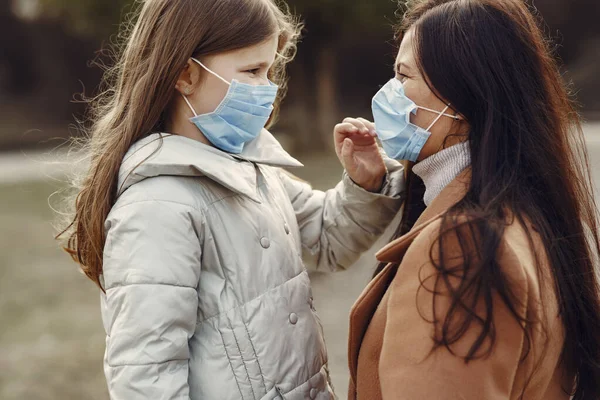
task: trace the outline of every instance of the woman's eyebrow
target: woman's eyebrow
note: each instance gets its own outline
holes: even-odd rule
[[[411,71],[411,68],[406,64],[402,62],[398,62],[400,63],[396,64],[395,71],[393,72],[399,73],[401,69],[402,68],[406,69],[408,73],[409,72]]]

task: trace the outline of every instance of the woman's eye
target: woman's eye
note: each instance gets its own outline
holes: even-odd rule
[[[399,73],[398,76],[399,74],[399,80],[402,82],[406,81],[407,78],[408,80],[408,76],[404,74]]]

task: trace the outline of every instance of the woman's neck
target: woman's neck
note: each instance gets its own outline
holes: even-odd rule
[[[471,164],[470,150],[468,141],[451,146],[442,150],[414,165],[413,172],[423,180],[426,188],[424,199],[425,204],[429,206],[434,199],[438,196],[443,189]]]

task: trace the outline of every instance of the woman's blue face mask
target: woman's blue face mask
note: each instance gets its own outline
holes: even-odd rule
[[[458,116],[445,113],[450,107],[449,103],[441,112],[417,105],[406,96],[403,85],[397,78],[389,80],[374,97],[372,103],[372,110],[377,133],[383,148],[389,157],[399,160],[417,161],[420,153],[431,134],[430,130],[443,116],[458,120]],[[426,130],[410,122],[410,115],[416,113],[419,108],[439,115]]]

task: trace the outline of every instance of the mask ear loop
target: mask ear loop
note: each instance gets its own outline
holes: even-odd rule
[[[231,86],[231,83],[226,80],[219,75],[214,72],[208,68],[201,62],[193,57],[190,58],[197,63],[208,72],[219,79],[225,83],[229,86]]]
[[[204,69],[208,72],[216,77],[225,83],[229,86],[231,85],[229,82],[208,68],[201,62],[195,58],[191,57],[192,60],[198,64]],[[189,107],[192,111],[194,115],[194,116],[198,116],[197,112],[195,110],[188,99],[183,93],[182,96]]]
[[[444,116],[446,111],[447,111],[450,106],[450,104],[449,103],[446,107],[437,117],[426,130],[428,131],[440,120],[442,116]],[[453,117],[454,119],[454,116]]]
[[[198,116],[198,115],[188,99],[187,96],[186,96],[182,94],[182,96],[189,107],[192,111],[194,115],[194,116]]]
[[[456,120],[460,120],[460,117],[456,115],[453,115],[442,112],[442,115]],[[426,107],[418,106],[418,108],[434,113],[439,113],[439,111],[431,109]],[[445,111],[446,110],[450,107],[446,107]]]

